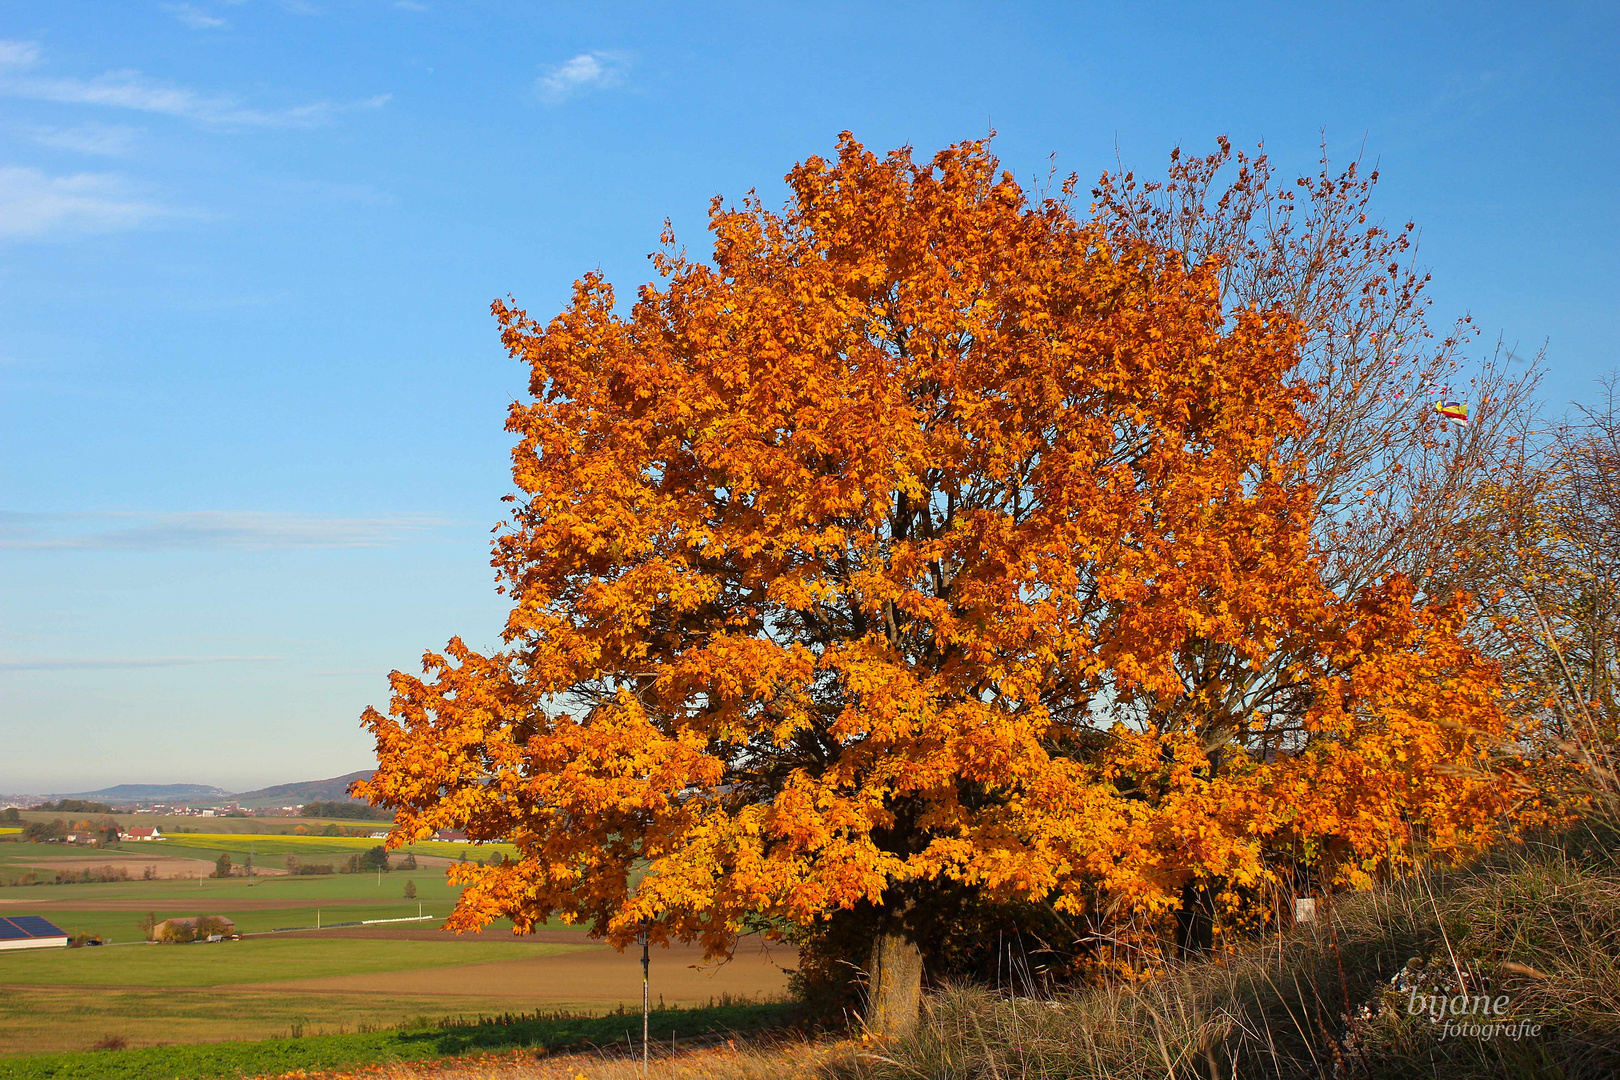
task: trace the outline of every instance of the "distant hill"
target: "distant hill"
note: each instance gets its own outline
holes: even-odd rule
[[[373,770],[363,770],[330,779],[277,785],[253,791],[238,794],[235,799],[244,809],[307,803],[319,801],[358,802],[350,799],[347,794],[348,785],[356,780],[370,777]]]
[[[67,793],[64,797],[104,802],[112,804],[136,802],[178,802],[201,803],[216,802],[229,797],[230,793],[214,786],[191,784],[150,785],[124,784],[89,792]]]
[[[355,780],[371,777],[372,770],[363,770],[328,779],[283,784],[235,794],[214,786],[195,784],[171,784],[167,785],[123,784],[88,792],[53,793],[47,797],[54,800],[64,798],[103,802],[116,806],[138,803],[166,803],[199,806],[221,805],[235,802],[246,810],[315,802],[335,802],[368,805],[348,797],[347,788]],[[39,799],[23,800],[24,805]]]

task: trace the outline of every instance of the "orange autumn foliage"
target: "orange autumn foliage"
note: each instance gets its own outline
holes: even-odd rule
[[[380,768],[354,791],[396,811],[396,845],[447,827],[516,844],[520,859],[451,871],[466,886],[449,926],[468,930],[505,915],[521,933],[550,917],[584,921],[622,946],[650,919],[652,939],[695,938],[722,954],[745,924],[807,925],[853,905],[878,905],[901,925],[947,883],[990,898],[1048,901],[1059,912],[1160,925],[1192,881],[1237,894],[1264,885],[1280,852],[1359,880],[1423,851],[1462,851],[1492,835],[1503,797],[1479,766],[1506,729],[1495,670],[1462,639],[1463,602],[1420,608],[1399,576],[1343,597],[1326,587],[1310,533],[1318,510],[1302,464],[1278,449],[1301,444],[1300,325],[1276,310],[1223,310],[1215,260],[1199,266],[1080,218],[1063,196],[1033,203],[980,142],[960,144],[917,166],[904,151],[879,159],[845,135],[835,163],[813,158],[791,171],[788,208],[711,206],[712,266],[666,248],[627,314],[599,274],[577,282],[572,305],[545,325],[497,301],[505,346],[531,368],[530,400],[513,405],[515,510],[494,557],[512,601],[502,651],[486,657],[455,640],[416,677],[395,672],[389,713],[367,710]]]

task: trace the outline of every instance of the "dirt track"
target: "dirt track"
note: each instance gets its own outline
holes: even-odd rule
[[[432,997],[518,998],[539,1007],[549,1003],[608,1005],[621,1002],[640,1004],[641,970],[638,949],[619,953],[605,947],[538,958],[429,969],[255,984],[265,990],[419,994]],[[651,960],[651,990],[654,1000],[684,1004],[703,1003],[726,994],[759,998],[785,993],[788,979],[782,968],[795,968],[798,959],[793,949],[749,938],[740,943],[733,959],[725,965],[704,965],[700,946],[679,946],[653,950]],[[552,934],[577,943],[579,936],[566,931],[550,931],[534,937],[546,941]]]

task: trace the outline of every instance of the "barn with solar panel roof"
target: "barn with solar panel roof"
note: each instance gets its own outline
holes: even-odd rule
[[[0,951],[32,948],[65,947],[68,943],[68,933],[42,917],[25,915],[0,917]]]

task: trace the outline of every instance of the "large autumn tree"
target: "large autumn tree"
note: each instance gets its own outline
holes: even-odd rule
[[[389,713],[367,711],[380,769],[355,791],[396,811],[395,844],[446,826],[517,845],[519,859],[452,870],[467,885],[449,925],[464,930],[506,915],[520,933],[553,916],[582,921],[622,946],[645,924],[654,940],[695,939],[721,955],[747,925],[809,927],[859,916],[871,926],[879,1027],[905,1024],[918,965],[950,942],[952,912],[968,900],[1035,903],[1100,924],[1157,928],[1196,896],[1240,897],[1268,880],[1276,853],[1334,854],[1336,873],[1363,876],[1424,846],[1466,847],[1492,828],[1498,792],[1473,764],[1502,730],[1493,670],[1459,636],[1461,606],[1419,607],[1399,574],[1347,591],[1327,587],[1313,534],[1319,509],[1300,452],[1309,387],[1294,376],[1305,331],[1281,307],[1223,305],[1219,259],[1199,261],[1075,213],[1069,194],[1033,202],[979,142],[957,145],[918,165],[905,150],[878,158],[845,135],[835,163],[813,157],[790,172],[787,208],[711,205],[712,262],[665,249],[628,313],[599,274],[579,281],[570,307],[544,324],[497,301],[505,346],[531,368],[530,400],[513,404],[515,507],[494,559],[512,603],[502,650],[483,656],[456,639],[416,677],[395,672]]]

